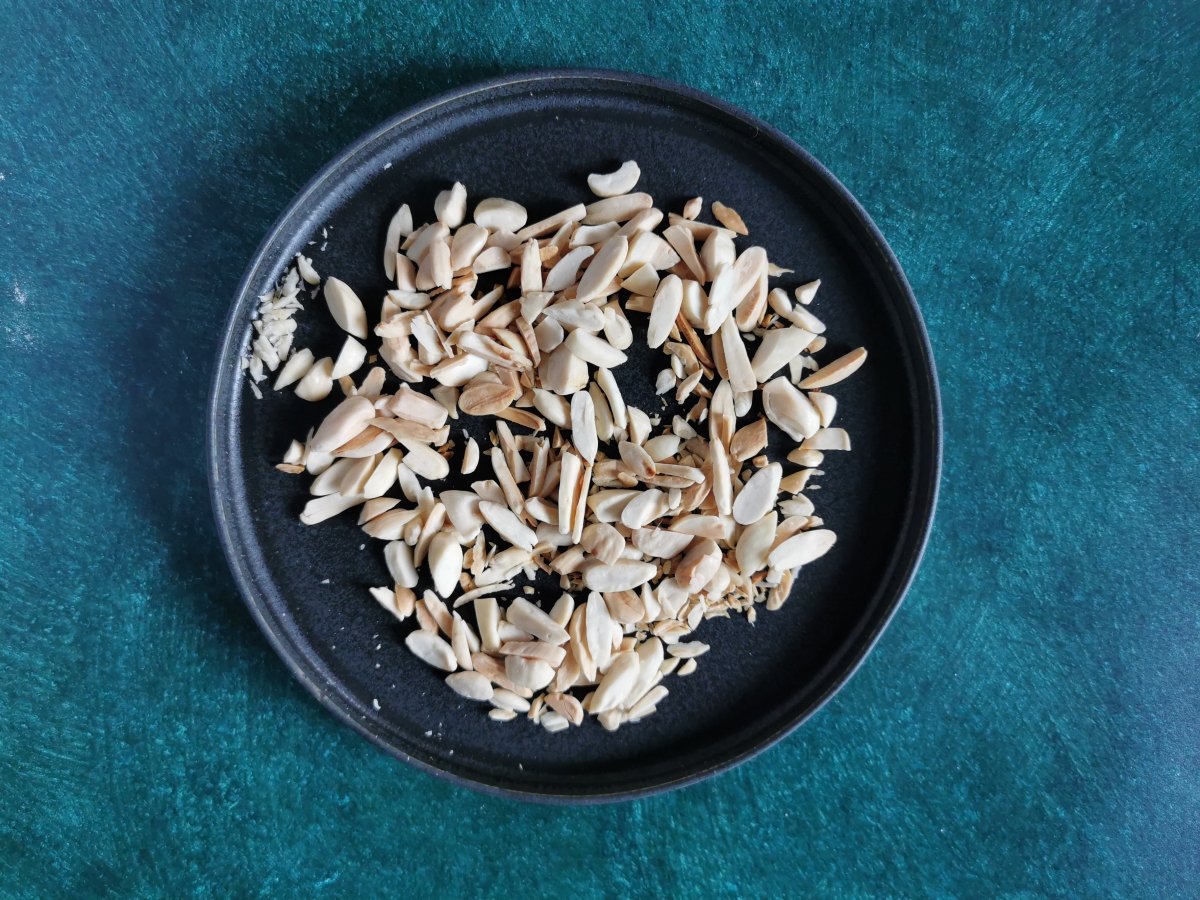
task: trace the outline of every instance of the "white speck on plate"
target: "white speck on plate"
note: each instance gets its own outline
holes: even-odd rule
[[[372,702],[373,708],[378,712],[381,708],[380,702],[376,699],[373,699]]]
[[[325,578],[319,583],[323,585],[330,584],[330,580],[329,578]]]

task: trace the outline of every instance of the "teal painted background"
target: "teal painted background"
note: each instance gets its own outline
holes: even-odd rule
[[[0,594],[0,892],[9,895],[373,896],[385,892],[475,895],[674,896],[1189,896],[1200,882],[1200,553],[1198,456],[1200,9],[1195,3],[840,3],[453,4],[215,3],[0,3]],[[294,190],[355,134],[430,93],[507,70],[581,64],[640,70],[708,90],[772,122],[807,146],[863,200],[904,263],[929,323],[945,393],[946,465],[940,513],[927,559],[906,604],[864,669],[808,726],[752,763],[703,785],[633,804],[587,809],[536,808],[462,791],[395,763],[337,724],[290,680],[239,602],[213,538],[202,464],[203,408],[220,325],[246,259]]]

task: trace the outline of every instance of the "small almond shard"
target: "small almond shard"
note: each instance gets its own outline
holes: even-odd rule
[[[450,644],[437,635],[424,630],[418,630],[410,633],[405,639],[405,643],[412,653],[429,665],[447,672],[454,672],[457,668],[457,662]]]
[[[741,216],[733,209],[716,200],[712,205],[713,216],[725,227],[743,236],[748,235],[748,230]]]
[[[836,542],[836,533],[825,529],[817,529],[799,533],[782,542],[769,554],[769,563],[773,569],[793,569],[805,565],[826,554]]]
[[[860,347],[835,360],[799,382],[797,386],[806,389],[824,388],[840,382],[858,370],[866,360],[867,352],[864,348]]]
[[[367,338],[367,318],[362,302],[348,285],[336,278],[330,277],[325,280],[324,294],[328,308],[337,325],[356,338],[363,339]]]

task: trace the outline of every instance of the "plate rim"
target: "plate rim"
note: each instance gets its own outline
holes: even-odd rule
[[[499,75],[445,90],[398,112],[349,142],[298,190],[267,229],[244,270],[226,316],[207,403],[207,471],[213,516],[220,545],[240,596],[271,647],[297,681],[330,713],[386,753],[438,778],[486,794],[553,805],[587,805],[636,799],[691,785],[748,761],[788,736],[818,712],[853,678],[894,618],[913,583],[928,546],[937,506],[943,462],[942,406],[937,371],[927,329],[910,284],[884,235],[854,195],[821,163],[791,137],[751,113],[694,88],[651,75],[601,68],[544,68]],[[265,600],[256,589],[253,569],[241,553],[229,522],[222,466],[223,450],[229,431],[222,401],[241,371],[236,364],[244,331],[245,303],[252,281],[287,220],[352,157],[402,123],[472,95],[522,83],[595,81],[648,87],[702,104],[767,136],[805,165],[858,220],[891,278],[913,333],[909,351],[920,383],[912,386],[918,404],[928,414],[928,433],[913,432],[918,444],[928,442],[929,459],[919,460],[906,528],[912,529],[909,552],[895,561],[900,564],[891,598],[859,639],[859,647],[806,709],[748,747],[699,769],[650,784],[607,791],[572,793],[565,790],[528,790],[471,778],[412,756],[373,731],[320,685],[305,667],[305,656],[269,613]]]

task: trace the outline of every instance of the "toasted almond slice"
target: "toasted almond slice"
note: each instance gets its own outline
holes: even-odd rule
[[[725,227],[743,236],[748,235],[748,230],[741,216],[733,209],[716,200],[712,205],[713,216]]]
[[[799,533],[782,542],[770,552],[769,563],[773,569],[789,570],[808,564],[827,553],[836,541],[836,533],[825,529],[817,529]]]
[[[589,174],[587,181],[589,187],[596,196],[603,198],[610,198],[629,193],[636,185],[641,173],[639,166],[635,161],[630,160],[623,163],[615,172],[604,174]]]
[[[437,635],[424,630],[418,630],[410,633],[405,639],[405,644],[414,655],[429,665],[447,672],[454,672],[457,668],[457,662],[450,644]]]
[[[858,370],[866,360],[867,352],[864,348],[860,347],[833,361],[799,382],[797,386],[809,389],[824,388],[837,383],[843,380]]]
[[[474,219],[477,224],[493,231],[514,233],[522,229],[527,221],[527,213],[524,207],[513,201],[495,197],[482,200],[476,207],[474,213]]]
[[[732,510],[734,520],[741,525],[749,525],[759,520],[771,510],[776,501],[782,476],[782,467],[777,463],[772,463],[760,469],[743,485],[734,502]]]
[[[459,182],[455,182],[450,189],[440,192],[434,201],[434,210],[437,220],[451,229],[459,228],[465,218],[467,205],[467,194],[465,186]]]
[[[692,232],[685,228],[678,225],[672,225],[663,231],[663,237],[678,255],[683,263],[692,274],[698,282],[702,284],[706,282],[706,273],[697,253]]]
[[[489,679],[481,673],[473,671],[462,671],[449,674],[445,680],[447,685],[458,694],[466,699],[485,702],[490,701],[493,696],[493,686]],[[492,712],[501,712],[501,710],[492,710]]]
[[[791,360],[803,353],[815,335],[803,329],[792,327],[768,331],[764,334],[751,363],[754,375],[759,383],[765,383]]]
[[[762,400],[764,411],[769,419],[795,440],[802,441],[815,434],[820,425],[820,419],[811,402],[784,377],[780,376],[766,384],[762,390]]]
[[[623,222],[633,217],[639,212],[652,206],[654,199],[647,193],[628,193],[599,200],[587,205],[583,219],[583,225],[595,225],[610,222]]]
[[[703,197],[697,196],[688,200],[684,205],[681,213],[683,218],[689,220],[696,220],[703,207]]]

